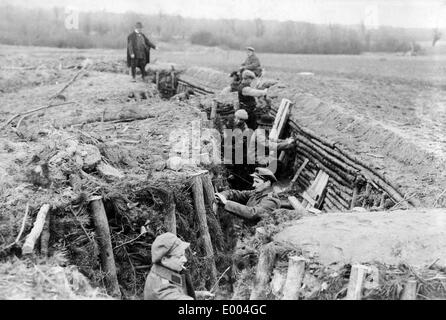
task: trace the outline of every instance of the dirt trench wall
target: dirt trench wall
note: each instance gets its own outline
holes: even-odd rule
[[[289,119],[300,127],[311,130],[318,136],[331,142],[341,149],[355,156],[394,185],[401,193],[406,195],[419,205],[431,207],[446,182],[446,163],[441,159],[436,158],[434,154],[405,137],[375,121],[366,118],[361,115],[345,111],[342,107],[335,105],[330,105],[311,95],[295,95],[290,88],[281,89],[274,87],[270,90],[270,94],[276,96],[276,100],[273,104],[273,109],[277,110],[279,104],[282,98],[290,99],[294,103]]]
[[[281,83],[273,86],[268,90],[268,95],[273,98],[273,113],[277,110],[283,98],[289,99],[294,105],[291,110],[290,119],[297,127],[310,130],[317,136],[333,144],[347,153],[357,158],[371,169],[379,174],[404,196],[418,206],[432,207],[446,184],[446,162],[425,146],[418,144],[413,140],[396,129],[358,113],[347,110],[338,105],[327,103],[310,94],[296,94],[294,89]],[[230,79],[225,73],[206,68],[193,67],[186,70],[181,77],[185,77],[196,85],[208,88],[212,87],[217,92],[230,84]],[[219,94],[215,97],[217,101],[221,99],[228,100]],[[307,181],[312,175],[308,172]]]

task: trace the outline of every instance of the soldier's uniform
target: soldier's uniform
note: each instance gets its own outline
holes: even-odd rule
[[[182,241],[172,233],[167,232],[157,237],[153,243],[151,248],[152,262],[153,264],[151,270],[146,279],[144,291],[144,300],[194,300],[196,297],[189,273],[185,270],[177,272],[166,267],[161,264],[161,261],[164,256],[168,256],[179,249],[185,250],[190,244]]]
[[[181,274],[171,270],[159,264],[154,264],[146,280],[144,291],[144,300],[195,300],[195,293],[188,273],[182,272]]]
[[[256,76],[257,77],[261,76],[262,72],[261,66],[259,58],[255,55],[254,50],[253,53],[250,57],[249,55],[246,60],[241,64],[242,68],[241,72],[242,71],[243,73],[243,70],[248,70],[253,71]]]
[[[281,204],[279,199],[272,189],[270,188],[259,193],[254,190],[245,191],[229,190],[221,192],[228,200],[223,209],[249,221],[257,222],[263,217],[268,215],[273,211],[280,208]]]

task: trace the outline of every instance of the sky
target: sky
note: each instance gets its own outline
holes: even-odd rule
[[[153,14],[161,12],[168,14],[179,14],[185,17],[217,19],[222,18],[245,19],[252,19],[257,18],[283,21],[287,20],[300,21],[322,24],[332,23],[347,24],[358,24],[362,21],[373,27],[382,25],[411,28],[446,28],[446,0],[316,0],[93,0],[0,0],[0,4],[11,4],[29,7],[39,7],[50,8],[54,6],[69,7],[82,11],[95,11],[104,10],[117,13],[129,11],[137,11],[142,13]]]

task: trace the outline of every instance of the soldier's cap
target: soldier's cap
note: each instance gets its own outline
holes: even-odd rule
[[[141,22],[137,22],[135,25],[135,28],[143,28],[143,26]]]
[[[231,72],[229,76],[231,77],[238,76],[238,71],[235,71]]]
[[[253,177],[259,178],[265,181],[277,182],[277,180],[273,172],[266,168],[259,167],[255,169],[255,173],[251,174],[252,178]]]
[[[252,47],[248,46],[247,48],[246,46],[246,50],[250,51],[255,52],[255,49]]]
[[[244,79],[255,79],[256,77],[254,73],[255,72],[253,72],[249,70],[245,70],[244,72],[243,70],[242,77]]]
[[[168,232],[160,235],[153,242],[151,247],[152,263],[157,263],[161,261],[162,257],[170,255],[174,255],[181,250],[187,249],[190,245],[190,243],[180,240],[175,234]]]
[[[249,116],[248,118],[248,114],[245,109],[240,109],[235,112],[235,116],[242,120],[248,120]]]

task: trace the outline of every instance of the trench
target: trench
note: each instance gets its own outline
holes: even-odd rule
[[[147,185],[146,181],[119,185],[110,190],[103,190],[103,201],[109,225],[117,269],[118,280],[124,299],[142,299],[145,280],[151,266],[150,246],[158,234],[172,230],[172,221],[168,219],[174,214],[176,232],[182,239],[191,243],[188,266],[196,290],[208,290],[215,286],[215,277],[209,277],[214,266],[218,277],[230,267],[234,267],[218,281],[218,297],[230,299],[235,291],[235,270],[242,270],[253,264],[252,255],[247,255],[245,260],[239,259],[234,266],[234,252],[240,235],[251,236],[255,234],[255,224],[243,223],[232,215],[213,211],[210,201],[204,201],[204,209],[213,255],[209,254],[197,214],[197,209],[190,183],[180,179],[176,181],[166,181],[157,185]],[[323,139],[313,132],[299,126],[289,117],[279,138],[295,137],[295,145],[279,157],[276,191],[281,199],[282,208],[294,209],[288,198],[293,195],[301,202],[306,201],[305,194],[321,171],[328,175],[327,183],[322,193],[315,198],[315,208],[325,213],[351,210],[358,206],[370,211],[390,209],[397,205],[412,206],[390,182],[334,143]],[[82,197],[68,206],[58,208],[54,210],[52,245],[55,249],[66,248],[68,258],[97,286],[104,286],[104,276],[98,256],[99,247],[95,241],[95,229],[87,203]],[[252,183],[250,175],[255,166],[236,167],[217,165],[205,167],[217,192],[228,187],[243,190],[249,189]],[[213,93],[212,89],[194,84],[170,71],[167,76],[160,74],[155,77],[157,88],[165,100],[180,95],[196,95],[205,96]],[[210,108],[202,110],[214,128],[221,129],[223,123],[232,121],[234,105],[215,101],[215,118]],[[270,105],[264,113],[274,118],[277,114],[279,106]],[[289,184],[298,172],[294,184]],[[145,227],[145,233],[141,231],[140,226]]]
[[[279,181],[275,189],[279,193],[295,196],[302,202],[308,196],[303,194],[310,189],[321,172],[328,175],[328,181],[322,194],[317,195],[315,199],[315,208],[325,212],[332,212],[347,211],[356,208],[362,208],[368,211],[382,211],[397,207],[410,208],[415,206],[415,202],[405,198],[395,185],[390,181],[375,171],[367,164],[358,159],[355,155],[345,151],[335,143],[319,137],[316,133],[300,126],[288,115],[285,120],[285,126],[279,138],[285,139],[291,137],[295,138],[295,146],[282,152],[278,158],[277,177]],[[229,125],[232,121],[235,110],[234,105],[226,102],[214,101],[216,112],[215,118],[211,120],[212,114],[212,107],[205,110],[209,119],[213,122],[213,127],[221,130],[223,124]],[[228,168],[234,178],[232,185],[235,189],[248,189],[252,181],[248,175],[254,171],[254,165],[247,165],[237,168]],[[202,88],[188,79],[184,80],[179,76],[176,94],[193,91],[201,95],[213,93],[210,88]],[[258,114],[258,118],[266,114],[275,119],[279,109],[279,105],[267,105],[263,114]],[[266,130],[267,136],[273,125],[258,122]],[[283,201],[283,207],[292,208],[287,201]],[[288,190],[291,184],[292,190]],[[289,183],[294,179],[293,184]]]

